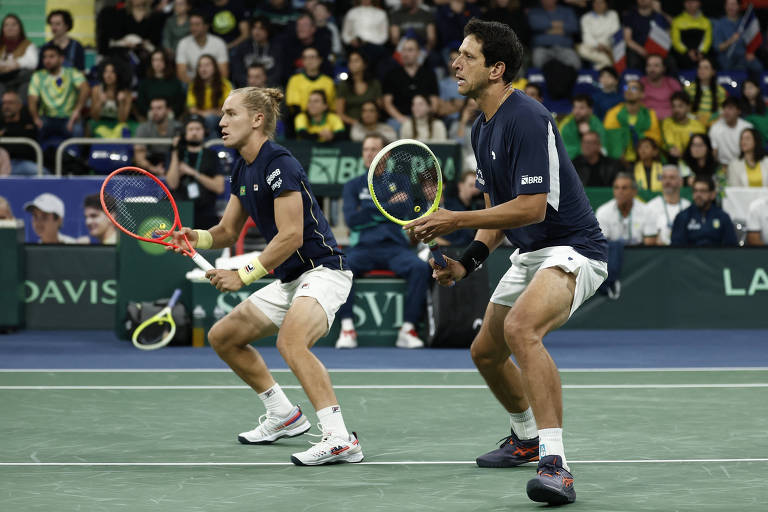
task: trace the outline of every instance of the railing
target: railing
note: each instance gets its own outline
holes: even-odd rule
[[[168,138],[84,138],[71,138],[64,141],[58,146],[55,157],[55,172],[56,176],[61,176],[63,161],[63,155],[66,148],[73,145],[156,145],[171,145],[173,139]],[[223,139],[212,139],[204,143],[204,147],[209,147],[223,144]],[[39,154],[42,162],[42,153]]]
[[[39,176],[43,175],[43,154],[42,149],[38,142],[33,139],[24,137],[0,137],[0,144],[24,144],[32,146],[36,154],[36,161],[38,169],[37,175]]]

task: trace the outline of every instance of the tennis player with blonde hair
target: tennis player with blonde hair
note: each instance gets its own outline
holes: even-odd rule
[[[323,439],[304,452],[294,453],[290,459],[297,465],[317,465],[342,462],[360,462],[364,458],[356,434],[348,432],[326,369],[310,350],[314,343],[328,332],[338,308],[345,302],[352,285],[352,274],[311,189],[305,171],[289,151],[272,141],[283,95],[280,90],[247,87],[232,91],[223,104],[220,125],[225,146],[237,149],[240,156],[232,172],[231,196],[221,221],[209,230],[182,229],[174,234],[174,241],[180,242],[183,233],[197,249],[229,247],[235,243],[247,218],[251,217],[268,243],[262,254],[237,271],[216,269],[207,272],[206,276],[219,291],[236,291],[273,271],[277,280],[252,294],[212,327],[208,335],[210,344],[235,373],[258,393],[266,408],[255,429],[240,434],[238,440],[245,444],[269,444],[281,438],[300,435],[308,431],[311,425],[299,406],[290,402],[274,379],[259,353],[250,345],[252,341],[276,334],[278,350],[300,382],[317,413]]]

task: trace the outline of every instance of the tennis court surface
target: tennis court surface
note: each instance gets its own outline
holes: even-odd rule
[[[535,466],[507,469],[479,469],[473,459],[489,449],[508,431],[508,421],[472,366],[466,351],[363,349],[341,353],[323,347],[316,351],[331,373],[349,427],[358,432],[367,459],[361,464],[309,468],[290,465],[289,456],[317,439],[305,435],[268,446],[238,445],[235,435],[254,426],[263,408],[256,395],[219,364],[210,350],[169,347],[139,361],[136,349],[103,333],[72,334],[24,333],[0,339],[0,510],[293,510],[332,511],[389,510],[460,511],[535,510],[543,507],[525,497],[525,482],[534,475]],[[767,510],[768,430],[768,359],[764,332],[754,331],[707,336],[700,332],[637,337],[626,332],[601,332],[600,337],[613,336],[613,350],[592,368],[587,332],[564,331],[549,339],[553,356],[563,370],[567,456],[576,479],[577,501],[566,509],[596,511]],[[262,350],[289,398],[305,405],[312,421],[316,417],[294,377],[284,369],[272,347]],[[667,367],[648,367],[658,359],[669,359]]]

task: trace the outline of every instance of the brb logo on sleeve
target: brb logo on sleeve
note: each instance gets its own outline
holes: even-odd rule
[[[279,177],[281,173],[280,169],[278,168],[269,175],[266,179],[267,183],[271,186],[272,190],[275,191],[280,187],[282,183],[282,179]]]
[[[543,177],[541,176],[532,176],[524,175],[521,179],[521,185],[536,184],[542,184],[543,182]]]

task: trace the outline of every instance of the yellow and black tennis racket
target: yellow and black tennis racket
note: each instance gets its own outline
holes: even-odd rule
[[[438,159],[425,143],[411,139],[403,139],[388,144],[376,155],[370,166],[368,173],[368,184],[372,199],[377,207],[387,219],[401,225],[405,225],[419,218],[429,215],[438,209],[443,189],[442,173]],[[445,268],[446,263],[441,251],[433,240],[429,244],[435,264]]]
[[[181,289],[176,289],[165,307],[160,311],[140,324],[133,332],[132,339],[134,346],[142,350],[153,350],[161,348],[167,345],[174,337],[176,330],[176,325],[172,315],[172,310],[181,295]]]

